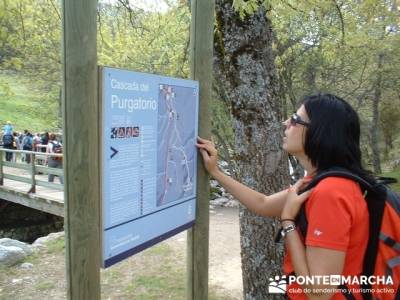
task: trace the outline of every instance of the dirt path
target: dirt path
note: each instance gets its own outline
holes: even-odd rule
[[[209,266],[209,283],[218,289],[221,289],[233,299],[238,300],[243,299],[242,294],[242,278],[240,254],[240,242],[239,227],[238,208],[218,208],[211,209],[210,216],[210,244],[209,253],[210,257]],[[167,243],[178,251],[182,251],[182,249],[186,249],[186,231],[168,240]]]
[[[183,232],[161,243],[127,259],[107,269],[101,271],[102,299],[112,300],[153,299],[161,300],[168,299],[184,299],[184,288],[186,264],[186,232]],[[45,294],[48,299],[66,299],[65,260],[64,241],[63,237],[54,241],[34,255],[28,257],[27,261],[33,264],[28,268],[23,268],[19,265],[7,268],[0,268],[0,300],[16,299],[21,300],[41,300]],[[210,299],[217,300],[242,300],[242,288],[239,237],[238,208],[216,208],[211,211],[210,218],[210,240],[209,281]],[[133,299],[132,293],[136,295]]]

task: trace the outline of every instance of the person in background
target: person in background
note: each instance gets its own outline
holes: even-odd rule
[[[8,149],[13,149],[14,138],[12,134],[4,134],[2,138],[3,146],[3,148]],[[11,152],[6,152],[6,161],[11,161],[13,156],[13,153]]]
[[[22,141],[23,137],[22,133],[18,132],[16,132],[15,141],[17,149],[18,150],[22,150]]]
[[[41,143],[42,145],[46,145],[47,147],[49,140],[49,133],[46,131],[41,137]],[[46,152],[46,148],[44,146],[41,150],[42,152]]]
[[[19,149],[18,148],[18,134],[17,132],[13,132],[13,145],[12,149],[15,150]],[[16,162],[16,159],[17,153],[13,153],[12,161]]]
[[[22,144],[23,150],[28,151],[32,151],[33,145],[33,137],[31,133],[26,129],[24,131],[24,136],[22,140]],[[25,160],[28,165],[31,161],[31,154],[26,154],[25,156]]]
[[[47,153],[61,154],[62,152],[62,144],[57,140],[56,135],[52,133],[52,134],[49,135],[49,140],[47,145],[46,152]],[[48,155],[47,158],[47,163],[48,167],[53,168],[57,168],[62,169],[63,165],[62,164],[62,157],[57,157]],[[54,177],[58,175],[50,174],[48,174],[48,182],[54,182]],[[59,180],[62,185],[63,183],[63,176],[59,176]]]
[[[16,149],[19,150],[23,150],[22,142],[23,138],[23,134],[20,132],[16,132],[15,137],[15,141]],[[24,155],[20,155],[21,161],[24,161]]]
[[[39,147],[38,146],[41,142],[41,140],[40,133],[36,133],[33,137],[33,151],[40,151]]]
[[[3,134],[6,135],[12,135],[13,133],[13,128],[10,121],[7,121],[3,128]]]

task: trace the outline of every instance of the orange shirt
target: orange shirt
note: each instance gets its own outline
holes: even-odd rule
[[[343,271],[341,275],[348,276],[359,276],[362,272],[363,259],[368,240],[369,232],[369,216],[366,202],[357,183],[348,179],[336,177],[329,177],[322,180],[314,189],[305,205],[308,226],[305,245],[346,252],[344,267]],[[308,300],[304,293],[291,293],[290,290],[295,291],[299,291],[300,286],[296,284],[287,285],[287,292],[289,299],[296,300]],[[284,273],[289,274],[293,272],[293,268],[290,257],[290,253],[286,253],[284,261]],[[343,300],[345,298],[339,291],[330,299],[335,300]],[[361,294],[353,294],[357,300],[362,300]],[[349,288],[359,288],[359,286],[350,285]]]

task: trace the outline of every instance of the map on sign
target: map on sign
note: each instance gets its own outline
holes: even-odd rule
[[[158,120],[158,160],[159,158],[157,173],[157,206],[194,196],[194,183],[195,143],[196,139],[195,130],[192,117],[196,112],[196,106],[192,104],[196,102],[196,90],[192,88],[161,84],[159,91]]]
[[[163,240],[191,227],[195,223],[196,207],[197,150],[195,145],[197,136],[198,122],[199,84],[195,81],[135,72],[113,68],[103,67],[101,71],[101,111],[102,129],[101,140],[102,158],[101,162],[102,184],[102,257],[103,267],[108,267]]]

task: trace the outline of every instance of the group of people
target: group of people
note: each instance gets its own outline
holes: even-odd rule
[[[61,154],[62,152],[62,145],[55,134],[47,132],[32,134],[29,130],[25,129],[24,132],[15,132],[10,121],[7,121],[3,128],[3,134],[2,139],[3,148],[8,149],[31,151],[37,152]],[[45,160],[38,159],[38,162],[53,168],[62,168],[62,157],[53,156],[47,155]],[[6,152],[6,161],[16,161],[16,156],[11,152]],[[20,159],[30,165],[31,162],[31,154],[27,153]],[[48,182],[54,182],[55,175],[49,173],[48,178]],[[59,176],[60,183],[63,183],[63,177]]]

